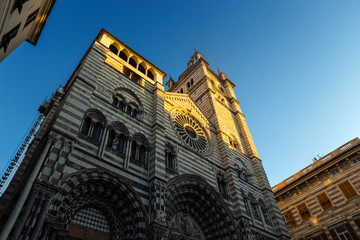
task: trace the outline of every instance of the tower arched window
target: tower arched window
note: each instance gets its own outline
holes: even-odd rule
[[[142,64],[139,64],[138,66],[138,70],[144,74],[146,73],[146,70]]]
[[[132,109],[133,108],[129,105],[128,107],[127,105],[127,109],[126,113],[130,115],[131,115]]]
[[[249,172],[244,168],[239,169],[237,170],[238,176],[241,180],[251,184],[251,174],[247,173]]]
[[[269,214],[268,210],[264,204],[265,203],[261,203],[260,205],[261,211],[264,217],[265,222],[268,224],[269,224],[271,223]]]
[[[125,140],[125,136],[124,134],[120,134],[118,137],[118,143],[116,147],[116,150],[122,153],[124,153]]]
[[[144,163],[145,163],[145,159],[146,149],[144,145],[141,145],[139,151],[139,162]]]
[[[132,117],[136,117],[138,113],[138,110],[135,108],[134,108],[131,114]]]
[[[154,77],[153,73],[149,70],[148,69],[147,75],[150,79],[154,80]]]
[[[166,168],[173,170],[176,170],[176,156],[174,148],[169,144],[167,144],[165,150],[165,160]]]
[[[187,82],[187,88],[190,88],[190,82]]]
[[[118,106],[118,108],[122,110],[123,111],[124,111],[124,107],[125,105],[124,101],[120,100]]]
[[[260,211],[259,213],[258,203],[254,200],[256,199],[251,199],[250,202],[251,211],[255,219],[260,220],[261,220]]]
[[[183,93],[183,89],[181,87],[180,92],[181,93]]]
[[[102,124],[99,122],[97,122],[94,126],[91,136],[91,138],[92,138],[98,141],[99,140],[102,129]]]
[[[130,158],[137,161],[138,163],[147,164],[147,152],[148,146],[147,148],[146,140],[142,139],[145,137],[141,136],[136,136],[134,140],[132,141]]]
[[[120,51],[119,57],[125,61],[127,62],[128,58],[126,54],[125,55],[124,51]]]
[[[192,78],[190,83],[191,83],[192,86],[194,84],[194,80]]]
[[[137,67],[137,65],[136,61],[132,58],[129,59],[129,64],[135,68]]]
[[[115,98],[114,96],[113,100],[112,105],[116,107],[118,106],[118,102],[119,102],[116,96]]]
[[[103,132],[103,128],[104,120],[95,113],[91,112],[86,115],[83,121],[82,125],[80,129],[80,133],[87,136],[92,138],[97,141],[99,141],[102,133]]]
[[[233,148],[238,149],[238,144],[236,140],[232,137],[229,137],[229,143]],[[223,99],[222,100],[223,102]]]
[[[131,149],[131,153],[130,157],[134,159],[136,159],[137,146],[137,142],[135,140],[133,141],[132,142]]]
[[[117,55],[118,51],[117,47],[115,45],[111,44],[109,47],[110,51]]]
[[[92,121],[90,117],[88,117],[90,116],[86,117],[84,121],[80,132],[85,135],[88,135]]]
[[[108,146],[112,147],[115,137],[116,137],[115,132],[112,128],[109,132],[107,143],[107,147]]]

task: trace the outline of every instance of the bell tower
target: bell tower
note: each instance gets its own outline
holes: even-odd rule
[[[245,116],[242,112],[240,107],[239,102],[236,98],[234,91],[235,84],[222,72],[215,73],[209,66],[209,63],[205,60],[203,55],[196,50],[187,65],[188,67],[185,71],[179,78],[178,82],[174,83],[172,79],[168,92],[174,92],[188,94],[191,99],[197,104],[212,124],[216,127],[219,141],[227,143],[229,147],[235,149],[251,158],[255,157],[259,158],[256,148],[251,136],[245,120]]]

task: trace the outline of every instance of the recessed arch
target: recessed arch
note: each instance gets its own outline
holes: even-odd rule
[[[119,56],[120,58],[127,62],[128,61],[128,57],[129,53],[126,49],[124,49],[120,51]]]
[[[131,89],[124,87],[119,87],[115,89],[114,90],[116,94],[117,95],[122,96],[124,95],[120,93],[122,92],[126,93],[130,95],[132,95],[130,96],[136,100],[136,102],[133,102],[139,109],[139,111],[142,111],[143,106],[142,102],[138,96],[138,95],[134,93]],[[125,97],[122,98],[128,103],[132,102],[133,101],[127,100],[126,101]]]
[[[116,121],[114,123],[113,121],[110,125],[111,128],[119,129],[125,136],[129,136],[129,132],[127,128],[123,123]]]
[[[166,199],[165,204],[167,221],[171,220],[173,216],[180,212],[191,214],[191,217],[195,219],[206,239],[238,239],[239,234],[235,220],[230,210],[219,193],[204,180],[200,176],[184,174],[174,178],[166,185]]]
[[[116,55],[118,54],[120,47],[120,45],[118,43],[114,42],[110,44],[109,49],[109,50],[115,54]]]
[[[144,63],[140,63],[138,66],[138,70],[145,75],[146,73],[146,69],[144,65]]]
[[[133,56],[134,57],[130,57],[129,62],[129,64],[135,68],[137,68],[137,61],[135,57]]]
[[[66,177],[62,182],[59,190],[55,195],[51,203],[49,213],[56,218],[57,223],[62,226],[63,230],[67,231],[71,220],[79,210],[90,207],[95,207],[103,213],[108,219],[111,230],[112,239],[146,239],[146,225],[148,217],[144,206],[139,195],[129,183],[119,175],[109,171],[95,168],[96,169],[88,169],[76,172]]]
[[[147,74],[147,75],[150,79],[154,80],[154,77],[155,73],[153,69],[148,69]]]

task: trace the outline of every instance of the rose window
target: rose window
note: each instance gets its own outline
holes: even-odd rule
[[[209,148],[209,143],[207,139],[207,135],[194,118],[190,115],[179,112],[175,112],[172,116],[173,121],[173,125],[177,133],[181,140],[187,144],[190,147],[197,151],[197,152],[204,153],[208,152]]]

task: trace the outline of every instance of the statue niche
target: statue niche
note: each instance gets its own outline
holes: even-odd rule
[[[169,222],[169,235],[168,239],[171,240],[205,240],[205,238],[199,226],[195,220],[189,213],[181,211],[179,211],[173,216]]]

